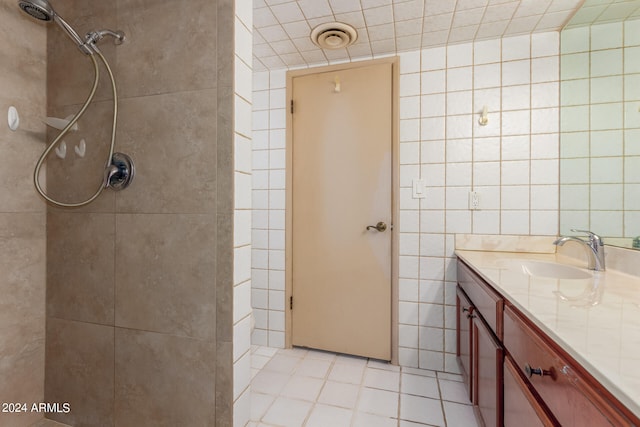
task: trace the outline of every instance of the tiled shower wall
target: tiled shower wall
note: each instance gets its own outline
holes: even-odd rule
[[[45,318],[45,270],[46,208],[33,188],[32,181],[33,166],[44,147],[43,140],[45,127],[40,120],[46,115],[46,30],[22,13],[13,0],[0,0],[0,54],[0,113],[3,118],[0,122],[0,154],[4,160],[0,172],[0,322],[0,403],[19,402],[32,403],[42,401],[44,396]],[[0,425],[19,427],[29,426],[44,415],[36,413],[14,413],[0,412]],[[4,118],[10,105],[16,106],[20,117],[20,128],[12,133]]]
[[[567,233],[573,228],[592,230],[600,235],[632,238],[640,235],[640,132],[640,19],[567,29],[562,32],[562,128],[561,211],[560,232]]]
[[[397,221],[400,233],[399,286],[399,363],[405,366],[457,372],[455,357],[455,281],[454,238],[455,233],[553,235],[558,233],[559,38],[557,31],[409,52],[400,54],[400,190],[400,217]],[[253,343],[281,347],[284,343],[284,299],[285,89],[285,70],[254,73],[253,220],[252,292],[256,324]],[[410,196],[413,178],[422,178],[426,186],[426,198],[418,201]],[[468,195],[471,189],[479,193],[479,210],[469,210]],[[478,119],[485,104],[488,108],[488,124],[480,127]]]
[[[55,9],[82,33],[95,28],[122,29],[128,40],[118,47],[106,40],[99,46],[112,65],[120,96],[116,150],[129,154],[136,163],[136,176],[131,186],[117,193],[107,189],[91,206],[73,210],[49,207],[47,219],[47,349],[45,383],[45,401],[71,403],[71,413],[48,414],[52,418],[72,425],[95,426],[123,426],[232,425],[233,410],[234,170],[234,90],[233,1],[195,0],[186,9],[181,1],[120,0],[113,2],[57,0]],[[69,148],[65,160],[54,157],[48,162],[47,185],[54,196],[79,201],[101,181],[111,117],[111,94],[103,72],[103,83],[77,132],[64,138]],[[48,114],[62,116],[78,110],[92,81],[91,64],[55,25],[48,32]],[[81,136],[86,139],[86,157],[76,157],[73,147]]]

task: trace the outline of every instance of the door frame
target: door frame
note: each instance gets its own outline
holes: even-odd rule
[[[286,173],[285,196],[286,205],[285,210],[285,348],[292,348],[292,313],[288,303],[293,292],[292,255],[292,239],[293,222],[291,213],[293,205],[293,178],[292,173],[293,159],[292,148],[293,144],[291,103],[293,94],[293,79],[304,75],[317,74],[348,69],[354,69],[383,64],[391,64],[392,68],[392,172],[392,193],[391,208],[392,216],[391,241],[391,363],[398,366],[398,336],[399,276],[398,272],[399,256],[399,198],[400,194],[399,171],[399,57],[392,57],[296,70],[287,71],[286,78]]]

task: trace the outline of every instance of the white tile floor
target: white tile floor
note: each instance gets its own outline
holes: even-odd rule
[[[251,427],[420,427],[425,426],[458,427],[476,427],[477,423],[460,376],[438,372],[397,367],[382,362],[318,351],[302,349],[280,350],[264,347],[252,347],[252,356]]]

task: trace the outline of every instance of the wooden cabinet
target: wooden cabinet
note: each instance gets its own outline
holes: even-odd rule
[[[623,405],[585,369],[514,306],[510,304],[466,264],[458,260],[457,307],[458,311],[458,353],[461,369],[472,400],[485,426],[529,427],[574,426],[607,427],[640,426],[640,420]]]
[[[477,406],[486,427],[493,426],[502,427],[502,374],[503,352],[502,346],[497,340],[492,332],[480,316],[475,316],[473,320],[472,334],[473,344],[472,356],[473,364],[472,370],[473,374],[473,394],[476,400],[472,403]]]
[[[472,370],[471,350],[472,346],[471,334],[473,306],[462,290],[458,287],[456,295],[457,317],[457,354],[463,379],[467,387],[470,401],[473,401],[472,388],[471,384]]]
[[[496,333],[502,333],[502,321],[503,299],[485,284],[479,281],[471,270],[460,262],[458,266],[457,311],[457,326],[458,332],[457,351],[464,380],[468,388],[470,398],[482,420],[484,425],[488,427],[502,427],[502,375],[503,349]]]

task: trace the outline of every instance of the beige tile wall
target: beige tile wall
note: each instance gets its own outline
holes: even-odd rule
[[[0,280],[0,390],[0,402],[23,402],[29,404],[41,401],[44,395],[45,275],[45,207],[32,188],[31,177],[34,163],[43,147],[42,139],[45,128],[40,120],[45,115],[46,87],[46,29],[23,14],[12,0],[0,0],[0,111],[3,118],[0,122],[0,155],[4,162],[0,170]],[[0,413],[0,426],[27,427],[43,416],[37,413]],[[14,132],[10,131],[4,115],[12,104],[20,114],[20,128]]]
[[[70,402],[72,410],[69,414],[54,414],[50,418],[75,425],[125,425],[148,426],[205,425],[232,425],[233,385],[233,189],[233,1],[192,1],[186,9],[181,1],[121,0],[114,2],[57,0],[55,9],[82,34],[93,29],[110,28],[125,31],[128,42],[116,48],[107,39],[99,45],[114,70],[120,97],[116,150],[129,154],[136,163],[136,177],[131,187],[119,193],[108,190],[92,205],[71,211],[49,208],[47,220],[48,318],[45,400]],[[111,96],[108,85],[100,84],[96,104],[90,108],[77,133],[66,138],[69,154],[64,160],[53,158],[48,167],[49,192],[73,202],[87,197],[99,186],[109,141]],[[91,65],[58,29],[52,26],[49,32],[48,104],[50,114],[66,115],[77,110],[91,83]],[[72,147],[85,137],[88,151],[85,158],[76,157]]]

